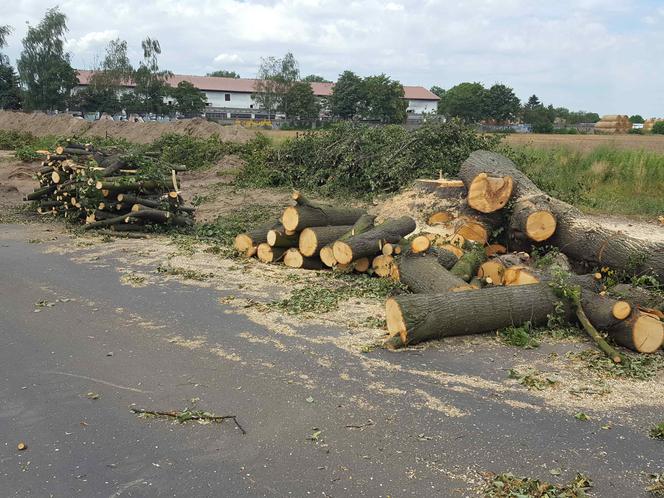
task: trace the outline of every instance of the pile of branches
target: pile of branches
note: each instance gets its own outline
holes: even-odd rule
[[[554,315],[565,321],[580,323],[602,350],[618,363],[624,359],[605,339],[605,334],[614,342],[638,352],[648,353],[657,351],[664,342],[663,303],[660,295],[638,287],[622,284],[607,288],[602,268],[625,275],[648,276],[655,282],[664,283],[664,244],[636,239],[621,232],[610,231],[583,215],[579,210],[542,192],[508,158],[493,152],[475,150],[461,166],[459,175],[467,195],[458,202],[453,210],[433,213],[428,225],[441,225],[444,235],[433,230],[411,237],[401,254],[384,262],[385,272],[407,285],[414,294],[389,297],[386,304],[387,327],[391,336],[386,345],[395,348],[439,337],[487,332],[528,323],[534,326],[547,325]],[[543,265],[529,255],[543,246],[559,251],[560,255]],[[451,182],[441,181],[441,190],[459,187]]]
[[[553,316],[561,322],[580,323],[602,350],[618,363],[625,359],[606,339],[643,354],[657,351],[664,342],[664,304],[658,293],[624,283],[607,288],[607,271],[650,277],[655,282],[664,282],[664,244],[638,240],[622,233],[609,231],[586,217],[574,207],[544,194],[507,158],[494,152],[475,151],[460,165],[459,180],[438,180],[418,182],[427,190],[437,190],[452,208],[433,213],[425,226],[416,231],[416,222],[406,215],[374,226],[374,218],[361,209],[325,205],[310,201],[296,191],[293,195],[296,205],[287,207],[278,221],[235,237],[235,250],[247,257],[257,256],[262,262],[281,262],[290,267],[308,269],[331,268],[369,273],[402,282],[412,293],[389,297],[386,303],[387,328],[390,335],[385,347],[397,348],[440,337],[489,332],[511,326],[549,324]],[[543,246],[553,250],[548,262],[530,255],[543,252]]]
[[[40,186],[23,199],[35,202],[38,214],[62,216],[71,221],[85,223],[84,230],[104,227],[117,232],[140,231],[151,225],[163,225],[186,226],[192,225],[194,208],[185,206],[180,195],[177,172],[187,169],[179,166],[164,164],[157,160],[157,155],[143,154],[130,154],[112,149],[96,149],[90,144],[80,144],[69,141],[62,145],[58,145],[53,152],[39,151],[46,157],[36,175]]]

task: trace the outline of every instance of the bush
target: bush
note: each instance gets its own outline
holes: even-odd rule
[[[163,135],[152,143],[150,149],[161,151],[161,160],[168,163],[186,165],[188,169],[194,170],[210,166],[227,154],[238,152],[242,149],[242,145],[230,142],[223,142],[216,134],[206,138],[201,138],[172,133]]]
[[[15,150],[21,147],[23,147],[35,141],[35,137],[30,133],[11,130],[0,130],[0,150]]]
[[[397,191],[417,178],[428,177],[438,177],[439,172],[452,176],[457,174],[461,164],[474,149],[495,149],[502,136],[480,135],[472,128],[456,120],[442,124],[428,124],[411,132],[398,125],[375,127],[347,122],[339,123],[324,131],[303,133],[276,146],[263,143],[255,144],[251,151],[245,149],[246,166],[238,178],[238,184],[246,186],[285,186],[315,190],[324,194],[341,194],[350,193],[364,195],[376,193]]]
[[[633,128],[628,131],[628,134],[639,135],[643,135],[643,130],[641,129]]]
[[[658,121],[654,123],[654,124],[651,131],[653,134],[664,134],[664,121]]]

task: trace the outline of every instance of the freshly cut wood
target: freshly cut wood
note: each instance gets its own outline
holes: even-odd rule
[[[639,310],[633,310],[631,316],[624,320],[620,321],[606,330],[608,334],[616,343],[633,350],[642,353],[653,353],[660,349],[664,343],[664,323],[654,316],[643,312]]]
[[[524,199],[516,202],[513,208],[510,224],[512,241],[520,242],[528,240],[538,242],[542,242],[547,240],[552,237],[556,229],[557,224],[556,219],[550,210],[549,203]]]
[[[466,217],[461,217],[452,222],[453,229],[455,234],[462,236],[465,240],[477,242],[483,245],[487,244],[491,231],[491,227],[481,221],[480,220]]]
[[[367,272],[370,266],[370,262],[369,258],[364,257],[354,261],[352,264],[355,271],[359,273],[363,273]]]
[[[504,245],[500,244],[489,244],[485,249],[485,250],[487,257],[490,257],[496,255],[500,255],[505,254],[507,253],[507,249]]]
[[[306,204],[288,207],[283,213],[282,218],[283,225],[287,230],[296,231],[300,231],[307,227],[353,225],[363,214],[367,214],[365,210],[359,208],[345,207],[337,207],[315,203],[307,201]]]
[[[582,214],[579,210],[568,204],[550,197],[545,194],[507,158],[497,153],[485,151],[474,151],[461,167],[460,174],[461,179],[472,178],[481,172],[503,176],[510,176],[514,179],[513,195],[518,201],[527,197],[529,201],[538,203],[541,207],[548,204],[548,209],[556,220],[556,228],[552,237],[548,239],[549,243],[560,248],[562,252],[572,259],[584,263],[589,267],[606,266],[633,274],[647,274],[652,272],[660,282],[664,282],[664,243],[633,238],[621,232],[609,230]]]
[[[464,281],[440,265],[436,256],[432,254],[413,254],[401,257],[398,262],[398,271],[399,281],[406,285],[412,292],[417,293],[434,294],[447,292],[453,289],[457,290],[470,289],[470,286]]]
[[[505,272],[505,266],[498,260],[489,260],[480,265],[477,275],[480,279],[491,285],[502,285]]]
[[[366,232],[352,237],[346,240],[338,240],[333,245],[333,254],[335,259],[342,264],[347,264],[354,260],[363,257],[371,257],[381,252],[382,244],[385,242],[394,243],[398,242],[404,237],[416,229],[416,224],[414,220],[407,216],[395,219],[390,219]]]
[[[258,245],[257,250],[257,257],[261,262],[268,263],[272,263],[281,260],[284,254],[287,250],[287,248],[277,247],[270,246],[269,244],[264,242]]]
[[[299,249],[302,255],[309,257],[318,254],[324,246],[337,240],[341,236],[353,228],[345,224],[344,226],[336,226],[314,227],[306,228],[299,234]]]
[[[454,216],[450,213],[446,211],[440,211],[432,214],[428,219],[427,224],[431,226],[448,223],[454,219]]]
[[[435,338],[489,332],[509,326],[520,326],[527,322],[536,326],[546,324],[549,315],[556,312],[556,303],[560,300],[546,283],[528,286],[512,287],[489,287],[469,292],[450,292],[434,294],[423,294],[401,295],[388,298],[386,302],[386,315],[388,332],[392,335],[399,334],[404,344],[408,345]]]
[[[483,247],[477,244],[475,247],[463,254],[451,269],[450,272],[464,281],[469,282],[476,274],[480,265],[486,260],[486,254]]]
[[[372,262],[371,266],[373,270],[376,275],[383,278],[388,277],[393,274],[393,267],[395,263],[393,256],[381,254],[375,257]]]
[[[503,208],[507,203],[512,193],[513,184],[511,176],[500,177],[487,175],[486,173],[481,173],[472,180],[468,186],[468,205],[474,209],[483,213],[489,213],[497,211]]]
[[[280,222],[272,222],[247,232],[239,234],[235,237],[234,244],[234,249],[239,253],[246,255],[250,253],[255,254],[257,247],[260,243],[267,242],[267,235],[269,231],[280,226]]]
[[[374,227],[375,216],[367,214],[364,214],[356,221],[352,228],[342,235],[336,240],[341,241],[347,240],[352,237],[366,232]],[[333,267],[338,263],[334,255],[332,244],[328,244],[320,249],[319,256],[322,262],[328,267]]]
[[[268,231],[267,236],[267,242],[270,246],[286,248],[295,247],[298,245],[300,235],[298,232],[292,233],[285,230],[281,224],[279,226]]]
[[[540,278],[529,267],[521,265],[514,265],[504,269],[502,283],[507,286],[518,286],[535,284],[540,282]]]
[[[411,240],[410,245],[411,251],[416,254],[428,251],[431,246],[431,240],[425,235],[418,235]]]
[[[459,180],[440,179],[436,180],[424,179],[419,180],[415,180],[414,185],[415,188],[421,191],[432,193],[439,197],[447,199],[460,198],[465,197],[467,191],[463,182]]]
[[[628,301],[635,305],[639,305],[643,307],[650,308],[660,311],[664,311],[664,301],[660,294],[648,290],[641,287],[637,287],[627,284],[618,284],[611,288],[608,292],[612,297]]]
[[[54,185],[47,186],[37,189],[31,193],[27,194],[24,198],[25,200],[29,201],[41,199],[41,198],[51,194],[56,191],[57,185],[53,184]]]
[[[461,257],[465,252],[462,248],[457,245],[453,244],[444,244],[440,246],[438,246],[438,247],[452,253],[457,256],[457,259]]]
[[[286,251],[283,257],[284,264],[289,267],[293,268],[310,269],[318,270],[324,268],[322,263],[319,258],[304,257],[297,248],[291,248]]]

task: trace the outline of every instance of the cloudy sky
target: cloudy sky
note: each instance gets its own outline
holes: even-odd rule
[[[478,81],[488,85],[499,82],[512,86],[522,101],[535,92],[544,103],[610,114],[664,115],[664,0],[422,0],[355,1],[351,0],[63,0],[58,6],[69,17],[67,46],[76,68],[89,68],[101,57],[108,40],[118,37],[128,40],[132,62],[140,60],[140,40],[148,35],[161,41],[163,67],[182,74],[202,74],[217,69],[235,70],[245,77],[255,77],[261,57],[293,52],[299,62],[302,74],[316,73],[333,80],[346,68],[364,76],[383,72],[406,84],[448,88],[462,81]],[[19,54],[28,23],[35,25],[54,1],[14,0],[11,9],[4,9],[0,24],[11,24],[15,29],[5,50],[13,61]]]

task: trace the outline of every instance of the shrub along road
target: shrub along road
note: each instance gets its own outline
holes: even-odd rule
[[[2,331],[0,401],[0,479],[7,494],[102,495],[292,496],[384,496],[463,495],[481,484],[480,472],[509,470],[554,481],[572,478],[577,470],[592,476],[599,496],[638,496],[644,485],[642,472],[661,471],[661,442],[648,439],[646,428],[623,422],[625,413],[601,420],[614,428],[600,431],[598,423],[579,422],[568,413],[538,406],[541,402],[524,391],[521,404],[504,404],[501,393],[478,386],[457,384],[455,374],[487,379],[502,378],[512,350],[473,351],[471,356],[433,350],[396,354],[383,351],[370,352],[371,363],[329,344],[303,341],[297,336],[279,336],[218,304],[218,292],[171,282],[136,288],[120,284],[113,259],[102,257],[94,263],[75,263],[63,256],[44,252],[49,246],[26,243],[31,230],[20,225],[0,225],[0,303]],[[140,419],[128,409],[133,405],[151,410],[202,409],[221,415],[235,415],[247,434],[243,436],[230,420],[219,425],[177,424],[162,419]],[[318,330],[304,327],[306,334],[342,335],[348,332],[334,327]],[[416,374],[422,371],[445,371],[450,378],[442,381]],[[636,419],[653,415],[636,406],[626,412]],[[549,469],[562,469],[559,479],[549,474]],[[27,450],[17,451],[19,441],[27,444]]]

